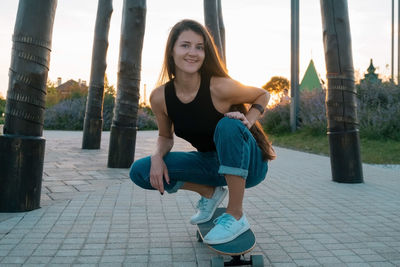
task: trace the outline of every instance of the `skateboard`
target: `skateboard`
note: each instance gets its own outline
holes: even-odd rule
[[[211,267],[230,266],[249,265],[259,267],[264,266],[263,259],[263,255],[251,255],[249,260],[246,260],[245,255],[251,251],[255,246],[256,243],[255,236],[251,229],[249,229],[235,239],[229,242],[221,244],[212,245],[206,244],[210,249],[219,254],[219,256],[211,259]],[[203,242],[204,237],[214,226],[214,220],[225,212],[227,208],[218,208],[215,212],[213,217],[208,222],[202,223],[197,225],[198,229],[196,234],[198,242]],[[231,256],[231,260],[224,263],[224,258],[220,255],[227,255]]]

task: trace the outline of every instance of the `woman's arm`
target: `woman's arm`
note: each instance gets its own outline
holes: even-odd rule
[[[229,108],[230,106],[240,104],[244,104],[259,105],[259,109],[258,108],[252,108],[246,113],[244,118],[239,112],[233,112],[228,113],[229,116],[234,118],[241,119],[245,125],[249,128],[254,124],[261,115],[260,109],[265,109],[268,103],[270,98],[270,94],[265,89],[249,86],[244,85],[230,78],[226,77],[213,77],[210,86],[213,93],[217,99],[217,102],[224,106]]]
[[[174,143],[173,138],[173,134],[172,123],[168,116],[167,116],[164,98],[164,85],[155,89],[152,93],[150,97],[150,101],[152,110],[156,117],[158,126],[159,135],[157,140],[156,149],[151,158],[150,181],[151,185],[156,189],[162,194],[164,193],[164,187],[163,178],[168,184],[170,180],[167,167],[164,162],[163,158],[172,148]]]

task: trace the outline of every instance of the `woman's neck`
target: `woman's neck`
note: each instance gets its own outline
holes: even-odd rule
[[[195,92],[199,89],[201,78],[200,74],[198,73],[189,74],[185,73],[180,73],[176,75],[174,80],[175,90],[179,92],[186,93],[191,93]]]

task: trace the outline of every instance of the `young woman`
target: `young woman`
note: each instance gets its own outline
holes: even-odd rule
[[[226,212],[215,221],[215,226],[204,238],[204,242],[211,244],[218,244],[231,241],[250,227],[242,208],[245,188],[254,186],[264,180],[268,169],[267,161],[276,157],[273,150],[257,120],[264,111],[270,96],[266,90],[244,85],[230,78],[219,56],[208,31],[200,23],[190,20],[183,20],[172,28],[166,46],[164,62],[159,81],[160,86],[153,90],[150,98],[151,106],[158,123],[159,133],[156,150],[152,156],[135,161],[130,169],[130,176],[134,183],[143,188],[157,190],[162,194],[166,191],[172,193],[180,189],[190,190],[199,193],[201,197],[197,205],[198,211],[189,221],[193,224],[209,221],[229,190],[229,200]],[[198,150],[191,152],[169,152],[173,146],[173,133],[191,143]],[[244,104],[251,104],[249,111]],[[224,189],[227,184],[228,190]]]

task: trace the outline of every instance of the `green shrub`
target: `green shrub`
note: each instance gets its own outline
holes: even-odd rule
[[[360,136],[371,139],[383,139],[400,140],[400,87],[390,83],[367,83],[357,84],[357,102]],[[312,92],[301,92],[300,96],[299,125],[300,129],[311,135],[325,135],[327,130],[326,125],[325,91],[316,91]],[[267,111],[264,117],[260,120],[267,132],[272,134],[285,133],[290,132],[290,107],[288,103],[283,105],[279,105]]]
[[[286,104],[276,106],[272,109],[267,110],[264,116],[262,117],[260,121],[263,126],[263,127],[267,133],[276,134],[286,133],[290,132],[290,104],[286,103]]]
[[[0,97],[0,117],[2,117],[2,114],[6,112],[5,111],[6,100]]]
[[[385,139],[400,140],[400,87],[388,82],[386,83],[370,83],[366,82],[357,86],[358,92],[358,114],[360,125],[360,136],[372,139]]]
[[[44,125],[45,129],[62,130],[82,130],[84,120],[86,105],[86,97],[81,97],[79,98],[75,98],[64,100],[46,110],[45,117],[45,121]],[[137,120],[137,126],[139,130],[151,130],[158,129],[154,115],[147,109],[140,108],[138,111]],[[113,116],[114,100],[114,96],[106,94],[104,99],[103,112],[103,130],[110,130]]]
[[[60,130],[82,130],[85,112],[86,102],[86,97],[82,97],[80,98],[70,99],[64,100],[46,110],[45,117],[45,121],[44,125],[45,129]]]

